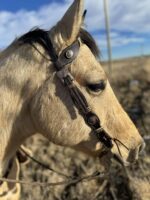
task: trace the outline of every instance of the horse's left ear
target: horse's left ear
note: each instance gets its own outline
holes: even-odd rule
[[[61,37],[63,41],[66,45],[69,45],[76,40],[77,37],[81,27],[83,19],[83,4],[84,0],[74,0],[73,4],[72,4],[63,17],[57,24],[54,28],[56,34],[60,34]]]

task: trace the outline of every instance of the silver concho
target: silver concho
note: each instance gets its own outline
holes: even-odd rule
[[[73,57],[74,53],[72,50],[67,50],[65,55],[67,59],[71,59]]]

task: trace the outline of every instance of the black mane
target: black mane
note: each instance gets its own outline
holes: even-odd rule
[[[98,58],[100,55],[100,51],[94,39],[89,32],[88,33],[85,29],[81,29],[79,34],[79,38],[80,37],[82,42],[87,45],[96,58]]]
[[[48,42],[49,31],[46,31],[42,29],[37,28],[35,29],[30,31],[23,35],[19,38],[17,39],[17,43],[18,41],[20,45],[23,44],[27,44],[25,43],[31,44],[38,43],[44,47],[47,52],[51,51],[51,46],[47,46]],[[99,48],[98,47],[94,39],[93,38],[86,30],[82,29],[81,29],[79,33],[78,37],[80,37],[82,42],[87,45],[96,58],[98,58],[100,54]]]

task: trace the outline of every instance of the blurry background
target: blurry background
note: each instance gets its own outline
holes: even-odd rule
[[[138,56],[142,54],[146,55],[150,53],[150,22],[149,24],[150,14],[149,10],[150,8],[150,1],[148,0],[138,1],[140,0],[128,0],[124,1],[116,0],[108,0],[109,2],[110,23],[111,27],[111,35],[113,54],[113,58],[121,58],[125,57]],[[48,29],[56,23],[58,19],[62,16],[72,1],[73,0],[1,0],[0,7],[0,48],[4,48],[6,46],[16,37],[26,32],[32,28],[37,26],[41,28],[45,28]],[[107,60],[106,37],[103,0],[85,0],[85,7],[88,11],[85,23],[88,29],[96,39],[102,52],[102,59]]]
[[[108,10],[110,18],[110,36],[112,48],[112,69],[110,74],[108,70],[107,39],[106,35],[104,11],[104,0],[85,0],[85,8],[88,10],[85,22],[85,27],[95,38],[101,50],[101,60],[105,70],[111,77],[110,81],[120,102],[128,113],[133,121],[137,126],[147,145],[145,150],[136,164],[125,170],[117,163],[113,162],[111,168],[110,177],[91,181],[86,183],[72,184],[51,188],[42,188],[38,187],[34,188],[23,186],[21,199],[26,200],[61,200],[106,200],[150,200],[150,148],[149,144],[150,138],[149,134],[150,128],[150,37],[150,25],[149,21],[150,17],[150,0],[128,0],[124,1],[116,0],[108,0],[109,4]],[[0,50],[4,48],[17,37],[34,27],[38,27],[48,29],[56,23],[58,19],[62,16],[72,1],[73,0],[1,0],[0,5]],[[89,174],[97,170],[101,172],[101,168],[99,161],[67,148],[59,147],[54,145],[38,135],[29,139],[25,144],[33,153],[38,159],[43,161],[52,167],[69,175],[82,176]],[[31,162],[26,166],[22,166],[21,179],[32,181],[55,182],[63,180],[59,175],[45,170]]]

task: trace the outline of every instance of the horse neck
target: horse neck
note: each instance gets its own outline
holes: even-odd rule
[[[46,71],[49,64],[36,52],[32,52],[31,46],[27,45],[21,47],[15,48],[11,47],[4,51],[0,57],[0,109],[1,107],[0,116],[0,163],[5,160],[7,160],[12,157],[18,147],[28,136],[30,136],[36,132],[30,114],[30,109],[29,111],[30,103],[31,99],[36,91],[42,84],[46,78]]]

